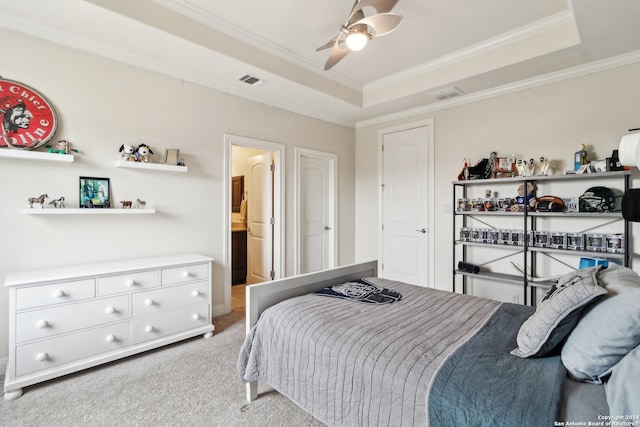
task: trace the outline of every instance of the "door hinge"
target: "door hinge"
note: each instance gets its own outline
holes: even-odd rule
[[[276,218],[272,217],[270,219],[270,225],[275,225],[275,219]]]
[[[274,173],[275,171],[275,164],[271,164],[270,167],[270,172]]]
[[[275,278],[275,271],[271,270],[273,271],[270,271],[270,276],[271,280],[274,280]]]

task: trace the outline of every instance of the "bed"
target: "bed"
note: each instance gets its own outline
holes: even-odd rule
[[[557,343],[565,342],[591,305],[600,304],[608,291],[596,281],[598,271],[588,271],[571,283],[559,282],[557,296],[536,308],[421,287],[377,277],[377,262],[372,261],[247,287],[247,335],[238,360],[238,374],[247,384],[247,400],[257,399],[257,381],[271,386],[324,423],[331,426],[450,425],[533,426],[570,425],[569,422],[607,422],[612,414],[629,417],[624,425],[640,425],[633,417],[640,414],[635,402],[638,386],[623,378],[636,374],[638,351],[632,351],[640,342],[640,322],[636,344],[622,356],[604,376],[586,382],[570,380]],[[346,298],[330,298],[320,293],[336,285],[355,282],[398,293],[402,297],[388,303],[371,304]],[[613,413],[608,403],[606,383],[610,376],[614,380],[610,395],[619,397]],[[540,332],[540,313],[547,324],[550,313],[561,313],[544,331]],[[571,310],[557,303],[569,293]],[[637,289],[640,294],[640,277]]]

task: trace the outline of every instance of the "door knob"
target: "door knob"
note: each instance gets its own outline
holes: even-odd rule
[[[415,230],[418,232],[424,233],[423,234],[427,232],[428,231],[424,228],[420,229]]]
[[[331,227],[327,226],[325,226],[324,229],[328,231],[331,230]]]

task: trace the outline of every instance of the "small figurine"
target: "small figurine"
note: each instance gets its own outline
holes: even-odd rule
[[[119,150],[120,154],[121,152],[121,157],[123,160],[130,161],[134,161],[136,160],[135,151],[134,147],[130,145],[126,144],[122,144]]]
[[[49,204],[53,204],[53,207],[56,208],[63,208],[65,207],[64,203],[65,201],[65,197],[62,196],[49,202]]]
[[[48,198],[48,194],[42,194],[41,196],[28,198],[29,207],[32,208],[34,203],[40,204],[40,208],[44,208],[44,200]]]
[[[521,159],[518,159],[516,165],[516,167],[518,171],[518,175],[520,176],[524,176],[525,174],[525,170],[526,162]]]
[[[123,209],[128,208],[130,209],[132,206],[132,201],[122,201],[120,202],[122,205]]]
[[[154,153],[153,152],[148,145],[144,144],[140,144],[137,148],[134,154],[135,154],[136,161],[141,162],[147,163],[151,160],[149,156]]]
[[[532,157],[529,161],[529,163],[527,166],[527,176],[534,176],[535,174],[535,162],[533,158]]]
[[[549,165],[549,161],[544,157],[540,157],[539,162],[540,171],[540,175],[542,175],[546,176],[548,172]]]
[[[138,198],[137,200],[136,198],[136,203],[135,207],[139,209],[144,209],[146,205],[146,202],[141,200]]]
[[[46,147],[49,148],[48,151],[49,153],[66,154],[70,154],[68,153],[73,152],[77,153],[78,151],[77,149],[73,149],[71,146],[71,142],[67,140],[59,140],[55,146],[55,147],[47,144]]]

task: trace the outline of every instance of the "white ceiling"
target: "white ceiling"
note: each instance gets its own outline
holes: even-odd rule
[[[0,0],[0,27],[31,35],[176,77],[287,110],[343,125],[356,127],[506,92],[640,61],[640,0],[400,0],[393,11],[403,16],[403,22],[395,32],[372,40],[363,51],[351,53],[329,71],[322,70],[330,50],[317,52],[316,48],[337,35],[353,6],[353,0],[326,0],[314,3],[297,0],[55,0],[30,0],[26,3],[13,0]],[[451,87],[459,89],[464,95],[443,101],[436,100],[432,92]],[[246,74],[261,78],[266,83],[251,87],[237,79]]]

